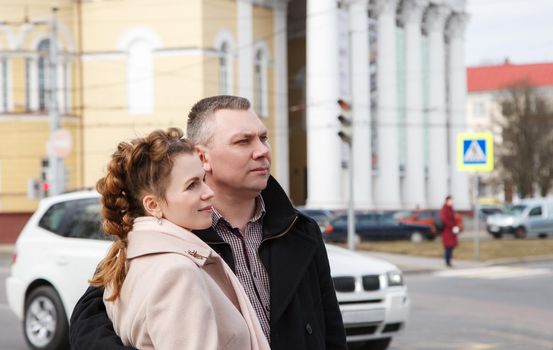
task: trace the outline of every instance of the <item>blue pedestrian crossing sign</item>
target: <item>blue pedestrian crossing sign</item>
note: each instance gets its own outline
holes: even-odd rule
[[[457,158],[458,169],[461,171],[488,172],[494,169],[493,134],[486,132],[481,133],[459,133],[457,139]]]

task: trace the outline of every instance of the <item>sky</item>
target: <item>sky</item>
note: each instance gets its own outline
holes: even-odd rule
[[[471,66],[502,63],[507,57],[510,62],[517,64],[532,63],[553,62],[553,0],[468,0],[466,10],[470,14],[466,29],[465,42],[466,65]]]

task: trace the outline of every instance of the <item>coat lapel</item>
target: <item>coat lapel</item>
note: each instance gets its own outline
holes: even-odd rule
[[[287,234],[286,238],[277,239],[271,243],[270,248],[261,251],[262,259],[270,271],[271,299],[271,323],[273,324],[279,319],[291,300],[296,290],[315,254],[317,242],[313,238],[300,234],[296,234],[293,230]]]

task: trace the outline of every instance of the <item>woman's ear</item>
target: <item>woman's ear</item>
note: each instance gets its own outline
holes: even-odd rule
[[[199,158],[202,164],[202,166],[205,172],[210,172],[211,170],[210,158],[209,155],[208,150],[205,146],[201,145],[196,145],[195,147],[195,151]]]
[[[159,202],[155,196],[151,195],[146,195],[143,199],[143,206],[146,211],[148,214],[157,218],[161,218],[163,215],[161,207]]]

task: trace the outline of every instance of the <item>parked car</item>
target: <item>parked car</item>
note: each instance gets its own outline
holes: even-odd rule
[[[495,238],[500,238],[505,234],[511,234],[518,238],[531,237],[539,237],[544,238],[549,234],[553,234],[553,198],[540,198],[536,199],[525,199],[514,205],[505,207],[505,213],[493,215],[487,218],[487,231]]]
[[[497,205],[483,205],[479,207],[478,212],[478,216],[480,219],[487,220],[488,217],[493,215],[502,214],[505,212],[503,206]]]
[[[101,230],[99,194],[93,190],[59,195],[42,200],[37,210],[29,220],[18,237],[11,271],[6,283],[7,299],[11,310],[21,319],[25,341],[31,349],[52,350],[68,348],[68,322],[75,304],[86,289],[98,263],[105,255],[111,243]],[[328,244],[327,248],[338,299],[344,320],[349,345],[366,349],[386,349],[392,338],[405,327],[410,307],[410,302],[401,272],[396,266],[382,261],[362,256]]]
[[[399,219],[401,223],[408,224],[425,225],[429,227],[432,233],[432,237],[428,238],[433,239],[441,234],[440,233],[438,227],[441,227],[440,211],[439,209],[424,209],[420,210],[413,211],[411,215],[403,218]],[[456,212],[455,215],[455,219],[462,232],[463,229],[463,219],[462,215]]]
[[[383,350],[387,348],[393,338],[405,327],[410,310],[410,301],[401,271],[396,266],[384,261],[337,247],[331,244],[326,244],[327,250],[331,267],[331,271],[343,319],[349,347],[350,349]]]
[[[304,214],[314,219],[319,225],[322,232],[326,226],[327,226],[334,215],[332,211],[327,209],[321,209],[301,207],[297,207],[298,210]]]
[[[355,215],[355,231],[359,240],[397,240],[408,239],[414,242],[419,242],[425,239],[432,239],[434,235],[428,225],[405,224],[394,218],[393,213],[377,212],[357,212]],[[336,216],[324,230],[324,237],[327,241],[336,242],[344,242],[347,240],[348,220],[347,212]]]

